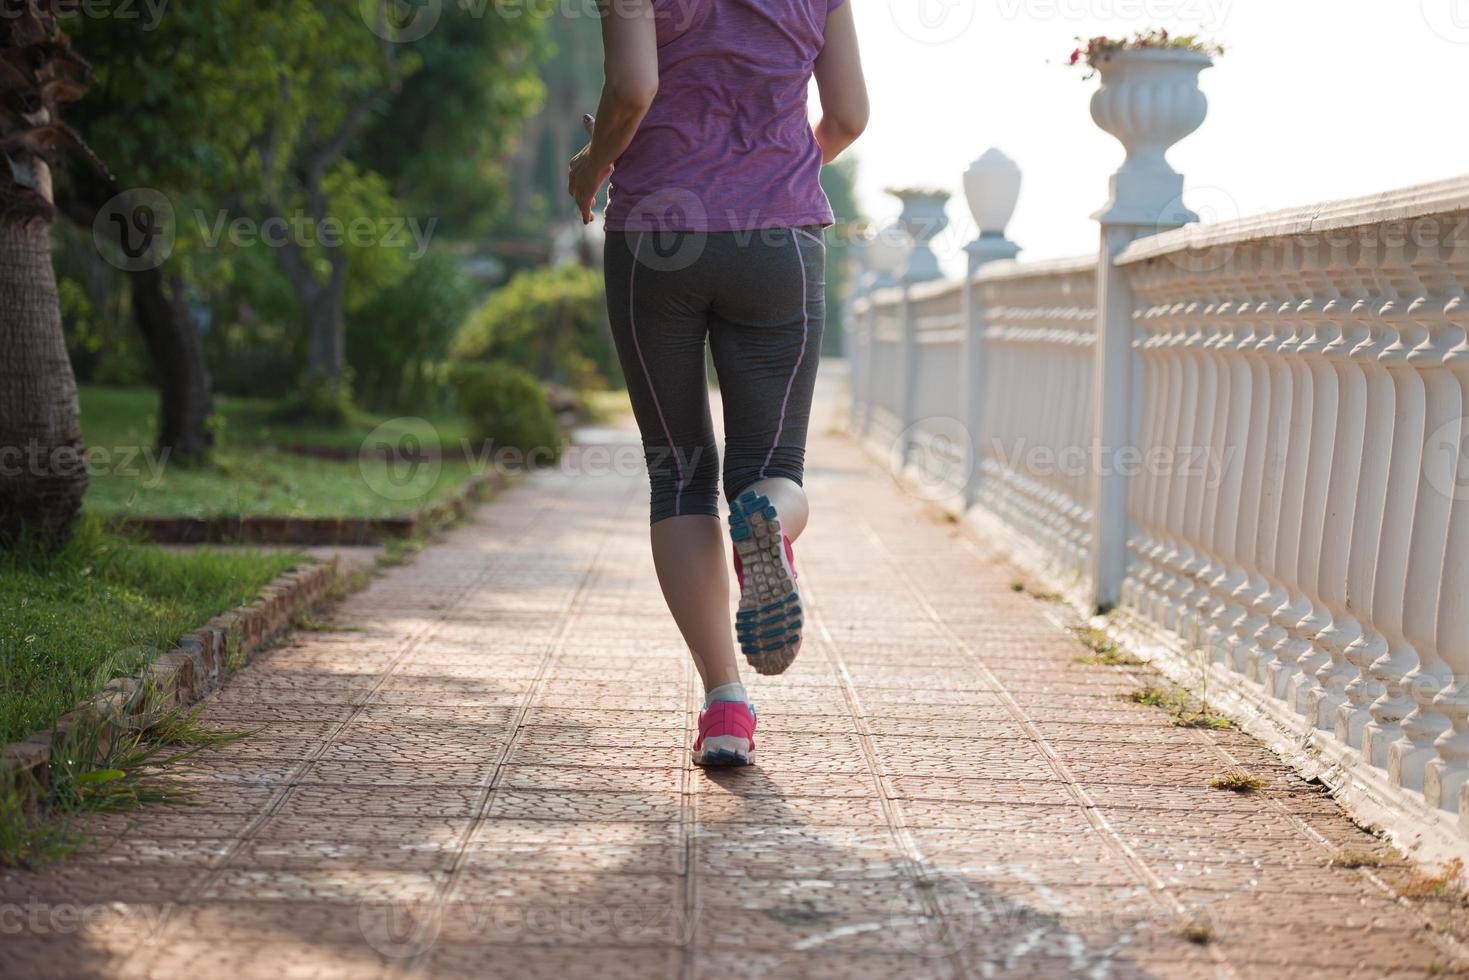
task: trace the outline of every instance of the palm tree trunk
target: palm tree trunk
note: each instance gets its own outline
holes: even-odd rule
[[[0,220],[0,542],[13,542],[23,531],[63,540],[73,529],[88,482],[81,438],[77,389],[63,338],[55,280],[50,255],[49,224],[41,219],[20,223]]]
[[[74,529],[88,481],[81,437],[78,395],[61,328],[59,300],[50,251],[50,226],[55,217],[52,177],[46,154],[58,144],[71,145],[105,172],[105,168],[75,132],[58,119],[57,105],[80,98],[91,76],[88,66],[70,50],[69,40],[56,23],[58,6],[49,0],[7,3],[0,24],[0,67],[6,91],[0,129],[6,166],[0,167],[0,544],[27,533],[58,543]]]

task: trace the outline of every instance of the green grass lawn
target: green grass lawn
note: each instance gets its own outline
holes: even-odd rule
[[[299,554],[207,549],[179,552],[137,544],[103,530],[97,521],[87,521],[59,555],[44,559],[25,546],[0,554],[0,742],[16,740],[42,729],[114,677],[134,673],[154,651],[172,649],[179,637],[220,613],[252,599],[265,584],[300,561]]]
[[[282,423],[271,418],[281,403],[271,400],[219,395],[215,399],[216,418],[222,421],[221,439],[225,446],[263,446],[299,444],[356,450],[370,434],[392,438],[402,432],[422,437],[427,449],[457,450],[470,433],[462,418],[456,414],[391,418],[356,409],[350,424],[342,428]],[[84,433],[89,444],[152,446],[157,436],[158,394],[154,388],[83,385],[80,389]]]
[[[278,516],[386,517],[416,509],[452,493],[475,469],[465,461],[391,465],[381,460],[329,460],[276,451],[270,445],[293,443],[357,449],[369,435],[396,445],[401,435],[413,435],[424,448],[457,452],[465,430],[461,419],[390,420],[362,413],[343,429],[280,426],[269,421],[274,402],[221,397],[215,406],[223,423],[221,445],[209,463],[187,464],[159,458],[153,448],[157,422],[157,395],[152,389],[81,387],[83,437],[90,450],[106,450],[106,457],[95,457],[85,506],[90,513],[113,514],[204,516],[252,514]]]

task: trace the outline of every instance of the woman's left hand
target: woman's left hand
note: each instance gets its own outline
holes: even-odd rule
[[[609,165],[599,165],[592,157],[592,145],[588,144],[570,161],[569,172],[568,191],[577,204],[582,216],[584,224],[589,224],[593,221],[592,206],[603,184],[609,177],[613,168]]]

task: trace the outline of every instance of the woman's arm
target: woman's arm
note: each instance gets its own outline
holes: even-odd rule
[[[824,48],[816,60],[814,72],[822,108],[822,117],[815,127],[815,135],[825,163],[830,163],[859,138],[867,126],[870,111],[851,0],[847,0],[830,13],[826,22]]]
[[[599,0],[604,44],[604,84],[591,142],[571,161],[568,191],[577,202],[585,224],[592,221],[592,204],[603,183],[610,174],[614,161],[626,151],[658,92],[658,67],[656,29],[651,0]]]

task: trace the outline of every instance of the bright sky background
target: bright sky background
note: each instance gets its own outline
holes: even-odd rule
[[[1107,200],[1107,178],[1122,161],[1121,145],[1091,122],[1088,99],[1098,83],[1063,65],[1078,36],[1119,35],[1153,27],[1203,35],[1227,45],[1226,55],[1201,77],[1211,108],[1203,127],[1172,150],[1170,160],[1187,180],[1186,202],[1208,222],[1374,192],[1469,173],[1469,0],[854,0],[873,103],[872,123],[855,151],[860,162],[859,196],[870,218],[894,217],[900,206],[882,190],[890,186],[933,186],[952,190],[951,227],[938,248],[950,273],[963,270],[959,249],[974,235],[960,181],[969,163],[989,146],[999,147],[1020,165],[1025,179],[1010,235],[1029,260],[1085,253],[1095,248],[1096,228],[1089,216]]]

